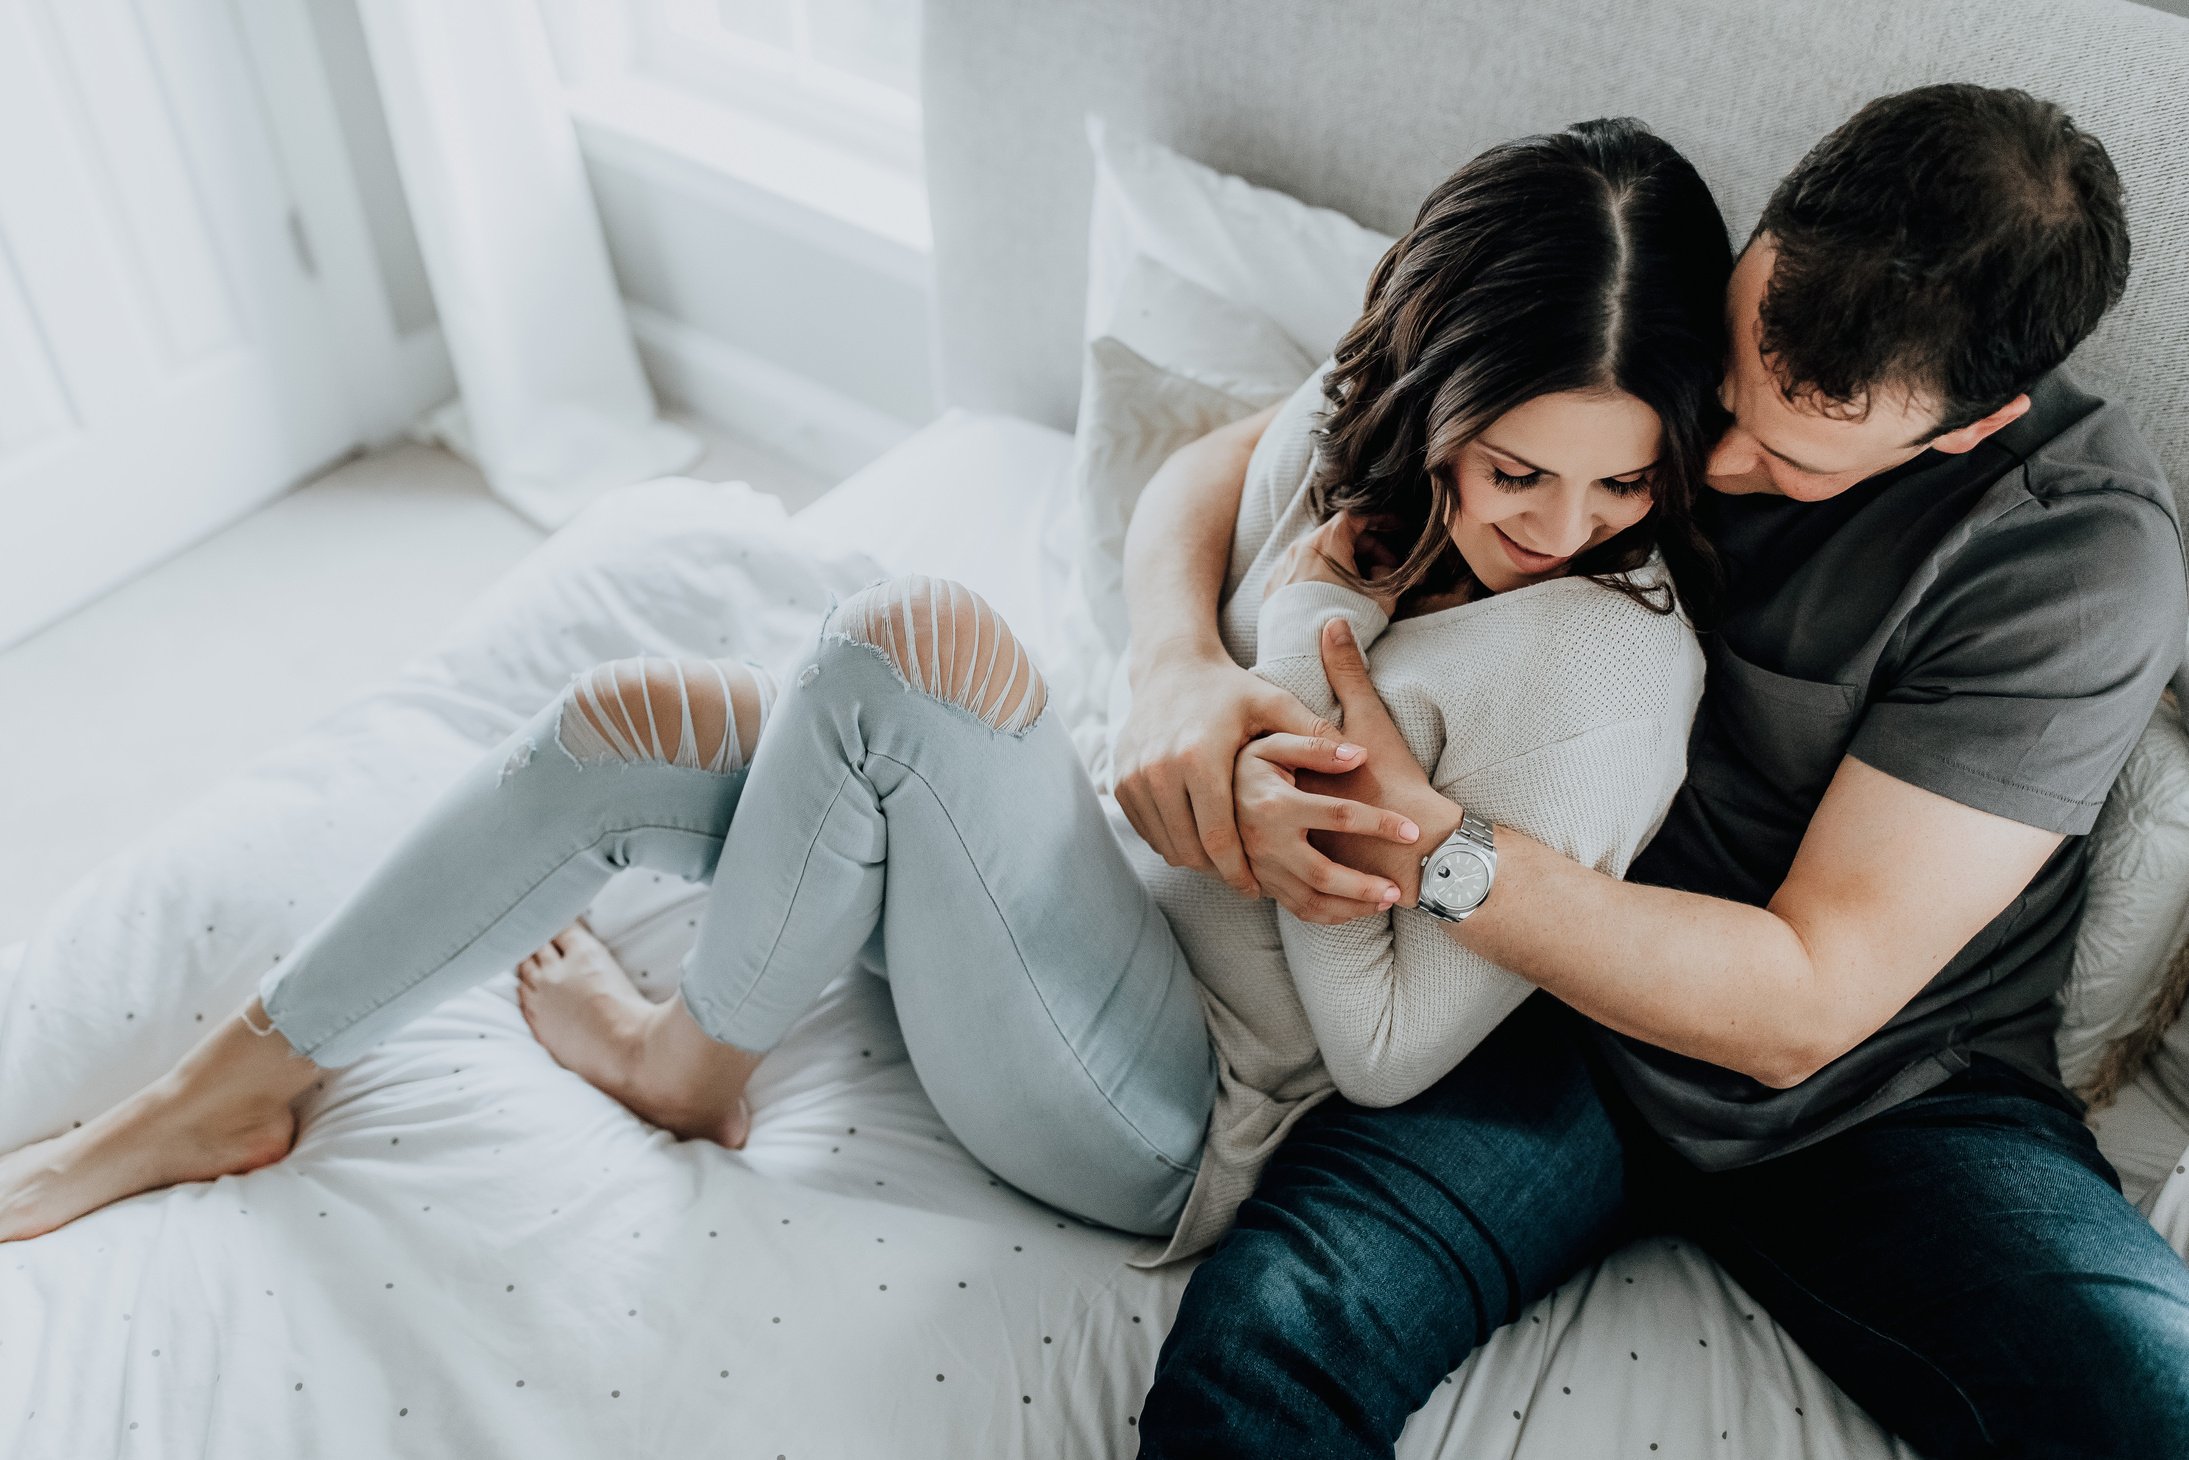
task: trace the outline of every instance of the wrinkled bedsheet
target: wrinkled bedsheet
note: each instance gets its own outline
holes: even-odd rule
[[[558,1066],[528,1034],[507,973],[451,1001],[324,1082],[291,1157],[262,1171],[133,1198],[35,1241],[0,1247],[0,1455],[35,1460],[101,1456],[840,1457],[1132,1455],[1138,1403],[1187,1274],[1126,1266],[1148,1243],[1085,1226],[1000,1186],[952,1140],[913,1078],[880,980],[849,970],[755,1077],[755,1129],[745,1152],[670,1139]],[[589,663],[632,653],[748,654],[772,665],[802,650],[827,602],[892,566],[920,492],[1045,494],[1060,489],[1064,437],[953,415],[795,523],[749,487],[671,479],[622,490],[595,504],[498,584],[430,651],[81,880],[30,941],[0,952],[0,1150],[69,1126],[161,1071],[339,900],[444,785]],[[1535,1306],[1443,1385],[1404,1437],[1407,1457],[1903,1455],[1710,1262],[1682,1242],[1637,1242]],[[649,992],[666,997],[693,934],[703,888],[633,869],[605,889],[591,919]],[[1014,527],[959,533],[921,565],[977,580],[981,555],[1016,554],[1030,569],[980,585],[1019,625],[1051,612],[1037,513]]]

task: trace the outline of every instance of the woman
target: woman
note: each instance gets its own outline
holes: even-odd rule
[[[993,609],[958,585],[904,578],[833,607],[809,657],[777,699],[764,675],[730,661],[623,660],[595,667],[454,786],[354,895],[168,1076],[81,1128],[0,1159],[0,1239],[34,1235],[128,1193],[276,1161],[294,1142],[293,1098],[424,1009],[518,958],[526,1017],[556,1058],[658,1125],[737,1147],[749,1125],[742,1091],[763,1054],[865,948],[881,954],[912,1061],[945,1121],[973,1154],[1023,1190],[1092,1221],[1169,1239],[1168,1258],[1213,1242],[1294,1119],[1335,1090],[1374,1103],[1403,1099],[1449,1069],[1525,996],[1525,985],[1467,953],[1382,883],[1383,912],[1339,927],[1310,926],[1157,859],[1075,759],[1039,671]],[[1672,588],[1694,609],[1708,592],[1707,555],[1689,516],[1713,422],[1729,250],[1716,206],[1685,159],[1636,123],[1613,120],[1492,148],[1441,183],[1373,274],[1363,318],[1270,423],[1253,456],[1238,516],[1222,631],[1233,656],[1330,714],[1316,643],[1326,619],[1346,619],[1416,757],[1452,799],[1614,873],[1649,835],[1677,785],[1702,665]],[[678,995],[646,1001],[575,916],[616,869],[637,862],[713,884]],[[1328,830],[1412,842],[1419,828],[1331,801]],[[1290,760],[1337,774],[1361,763],[1357,747],[1286,745]],[[1242,754],[1241,787],[1267,771],[1268,741]]]

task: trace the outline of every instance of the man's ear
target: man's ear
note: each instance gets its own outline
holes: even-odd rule
[[[1991,435],[2023,416],[2030,409],[2031,403],[2027,394],[2020,394],[1990,414],[1953,431],[1941,434],[1927,443],[1930,449],[1949,454],[1964,454]]]

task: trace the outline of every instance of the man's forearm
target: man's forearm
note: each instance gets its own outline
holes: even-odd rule
[[[1741,1071],[1769,1085],[1794,1084],[1839,1051],[1824,1049],[1821,1039],[1846,1021],[1813,1007],[1820,986],[1808,951],[1790,926],[1766,908],[1622,881],[1583,865],[1506,825],[1497,826],[1498,868],[1494,893],[1470,919],[1443,928],[1459,944],[1547,991],[1600,1024],[1676,1052]],[[1402,906],[1417,902],[1422,851],[1439,845],[1460,823],[1461,808],[1423,783],[1392,807],[1418,824],[1422,837],[1414,848],[1391,847],[1362,838],[1347,839],[1341,859],[1391,878],[1400,888]]]
[[[1779,1088],[1799,1083],[1882,1027],[2023,891],[2061,844],[2061,835],[1963,805],[1849,759],[1843,761],[1769,907],[1614,880],[1500,826],[1497,887],[1478,915],[1449,930],[1465,945],[1550,992],[1598,1022],[1649,1043],[1745,1073]],[[1427,846],[1456,824],[1457,808],[1441,798],[1417,817]],[[1413,885],[1395,877],[1407,898]]]
[[[1124,583],[1128,616],[1130,672],[1137,678],[1154,660],[1175,652],[1224,655],[1216,618],[1248,461],[1274,407],[1192,443],[1172,455],[1149,482],[1131,518],[1124,550]]]
[[[1448,929],[1465,946],[1544,989],[1602,1025],[1669,1050],[1745,1073],[1767,1085],[1785,1088],[1807,1077],[1867,1031],[1849,1029],[1850,1010],[1832,1006],[1829,988],[1794,928],[1768,909],[1702,895],[1619,881],[1580,864],[1507,827],[1498,828],[1498,887],[1477,915]]]
[[[1768,907],[1617,881],[1501,824],[1496,885],[1474,917],[1446,928],[1451,937],[1612,1029],[1779,1087],[1796,1085],[1879,1030],[2012,904],[2063,845],[2064,833],[1991,812],[1894,776],[1848,754],[1836,770]],[[1437,847],[1460,823],[1462,808],[1438,793],[1410,755],[1343,620],[1333,620],[1321,636],[1324,667],[1342,710],[1346,737],[1368,751],[1362,763],[1344,772],[1301,778],[1290,794],[1311,796],[1326,779],[1337,795],[1404,816],[1421,832],[1415,847],[1344,835],[1328,846],[1329,856],[1396,884],[1402,905],[1418,901],[1420,850]]]

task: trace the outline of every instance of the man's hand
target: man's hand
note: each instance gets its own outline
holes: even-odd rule
[[[1336,745],[1330,728],[1291,695],[1237,665],[1226,655],[1193,654],[1181,649],[1151,657],[1135,679],[1131,707],[1115,743],[1116,796],[1133,828],[1171,865],[1213,872],[1245,896],[1261,896],[1262,889],[1244,853],[1234,800],[1234,759],[1247,741],[1274,731]]]

